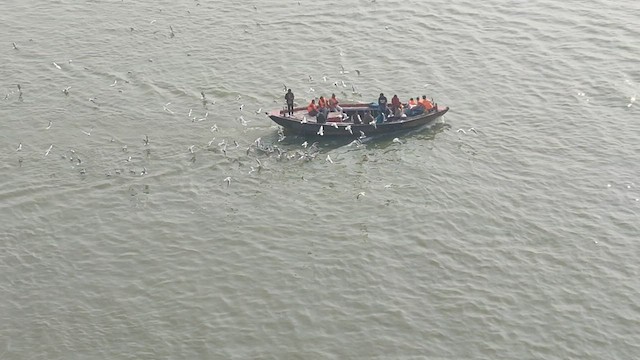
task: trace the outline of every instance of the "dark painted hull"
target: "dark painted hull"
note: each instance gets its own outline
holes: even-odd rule
[[[294,117],[291,118],[283,116],[280,111],[274,111],[268,115],[274,122],[283,127],[286,133],[307,136],[318,136],[320,128],[322,127],[323,136],[343,136],[360,137],[363,132],[365,136],[384,134],[421,127],[434,121],[446,113],[450,107],[439,107],[430,113],[425,113],[411,117],[402,118],[376,125],[362,124],[356,124],[345,122],[328,122],[321,124],[314,122],[308,122],[304,123]],[[351,131],[348,130],[347,126],[351,126]]]

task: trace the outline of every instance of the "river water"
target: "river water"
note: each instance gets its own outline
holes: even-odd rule
[[[244,1],[29,1],[5,0],[0,17],[4,34],[0,52],[0,334],[0,359],[633,359],[640,351],[639,211],[640,91],[640,1],[473,1]],[[279,142],[278,129],[262,112],[283,106],[283,86],[292,88],[299,104],[333,92],[343,101],[374,101],[380,92],[405,99],[425,94],[452,108],[437,125],[398,136],[369,139],[359,146],[319,138],[320,153],[311,162],[247,149],[257,139],[294,155],[306,139],[289,136]]]

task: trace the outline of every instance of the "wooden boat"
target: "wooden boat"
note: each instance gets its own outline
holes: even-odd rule
[[[295,108],[292,116],[288,115],[286,109],[272,111],[267,114],[271,120],[283,127],[286,133],[307,136],[342,136],[361,137],[379,134],[383,134],[415,128],[431,123],[446,113],[450,108],[436,105],[431,111],[425,111],[420,114],[403,117],[391,117],[379,123],[371,124],[354,124],[351,117],[356,113],[362,116],[366,111],[371,111],[373,118],[379,114],[377,104],[361,103],[352,103],[350,104],[340,104],[343,110],[342,112],[328,112],[326,122],[322,122],[322,116],[319,123],[316,116],[309,116],[306,107]]]

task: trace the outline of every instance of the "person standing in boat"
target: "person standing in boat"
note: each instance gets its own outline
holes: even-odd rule
[[[378,99],[378,104],[380,113],[386,116],[387,112],[387,105],[388,101],[386,97],[385,97],[383,93],[380,93],[380,95]]]
[[[285,95],[285,99],[287,104],[287,112],[289,116],[292,116],[293,115],[294,103],[294,94],[293,94],[291,89],[288,89],[288,91]]]
[[[401,109],[402,105],[400,100],[396,94],[393,95],[391,105],[391,110],[393,115],[396,116],[397,112]]]
[[[339,102],[334,92],[329,100],[329,110],[332,112],[339,111],[337,112],[342,112],[343,110],[339,105],[338,106]]]

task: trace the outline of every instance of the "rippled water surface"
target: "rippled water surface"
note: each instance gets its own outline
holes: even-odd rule
[[[640,89],[638,1],[384,1],[145,1],[6,1],[2,7],[3,40],[0,50],[0,359],[535,359],[634,359],[640,351],[639,213]],[[358,146],[323,138],[279,137],[277,127],[262,113],[282,107],[283,85],[292,88],[299,104],[335,92],[342,101],[374,101],[380,92],[406,99],[424,94],[452,108],[438,124],[409,133],[369,140]],[[319,152],[311,161],[301,160],[303,141],[318,141]],[[259,138],[264,146],[285,152],[266,153],[251,145]]]

